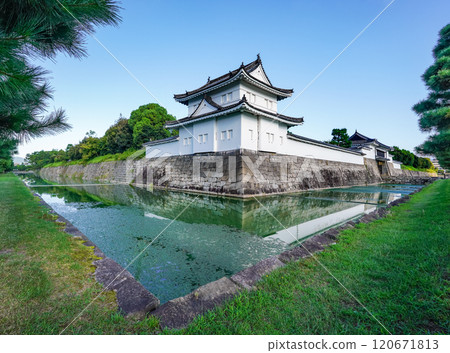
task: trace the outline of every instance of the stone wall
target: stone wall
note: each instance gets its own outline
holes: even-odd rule
[[[131,181],[127,179],[127,161],[114,161],[110,162],[106,162],[94,164],[80,165],[74,165],[55,167],[45,168],[41,169],[40,174],[42,178],[54,181],[63,182],[68,178],[73,180],[102,182],[117,183],[130,183]]]
[[[395,169],[392,164],[388,164],[388,175],[383,177],[386,182],[402,184],[409,183],[424,184],[430,182],[434,180],[438,177],[437,173],[430,173],[417,171],[413,171],[401,169]]]
[[[187,189],[240,196],[259,194],[278,193],[321,188],[346,186],[377,183],[382,181],[379,173],[376,164],[369,160],[363,165],[312,159],[301,157],[275,154],[264,152],[256,152],[248,150],[238,150],[221,153],[177,156],[172,156],[165,159],[158,159],[144,160],[137,170],[148,170],[137,173],[146,176],[142,181],[142,185],[152,181],[154,185],[178,189]],[[139,184],[141,180],[135,180]]]
[[[224,152],[164,157],[131,161],[119,161],[94,164],[45,168],[41,170],[41,176],[46,179],[62,182],[62,177],[68,177],[75,180],[133,184],[140,186],[149,186],[214,193],[244,197],[252,195],[291,192],[312,189],[372,184],[384,181],[380,174],[375,160],[365,159],[364,165],[330,161],[246,150],[237,150]],[[386,181],[401,182],[410,182],[422,177],[429,179],[428,173],[397,170],[392,167],[389,171],[390,176]]]

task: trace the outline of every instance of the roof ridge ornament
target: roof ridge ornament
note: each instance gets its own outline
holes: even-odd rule
[[[244,94],[241,100],[243,102],[247,102],[247,98],[246,98],[245,94]]]
[[[261,62],[260,53],[258,53],[257,56],[257,61]]]
[[[207,83],[211,82],[210,81],[210,76],[208,76]]]

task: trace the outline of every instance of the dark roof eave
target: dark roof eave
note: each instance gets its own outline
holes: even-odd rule
[[[158,140],[150,141],[143,144],[143,146],[150,146],[157,145],[163,143],[174,142],[180,139],[178,135],[175,136],[173,136],[166,138]]]
[[[375,160],[376,159],[378,161],[389,161],[389,159],[388,158],[376,156]]]
[[[220,109],[197,116],[193,117],[191,116],[183,118],[179,120],[166,122],[166,127],[174,127],[186,124],[187,123],[192,123],[198,120],[204,119],[219,113],[225,113],[233,111],[241,105],[246,105],[250,108],[254,110],[263,114],[272,115],[273,119],[280,120],[289,125],[301,125],[304,121],[303,117],[296,118],[274,113],[260,109],[248,103],[246,99],[244,98],[236,103],[226,107],[221,107],[224,109]]]

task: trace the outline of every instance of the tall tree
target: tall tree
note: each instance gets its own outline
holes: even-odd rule
[[[145,105],[141,106],[137,109],[131,112],[129,121],[128,121],[133,131],[133,144],[135,148],[141,148],[142,144],[149,141],[165,138],[178,133],[176,132],[172,132],[164,127],[166,121],[175,120],[175,117],[167,113],[166,109],[155,103]]]
[[[58,53],[64,53],[70,56],[80,58],[86,55],[85,44],[85,38],[98,25],[116,25],[119,21],[117,1],[107,0],[0,0],[0,141],[17,140],[21,141],[67,130],[70,126],[67,122],[67,118],[63,109],[58,109],[45,116],[47,109],[47,101],[52,98],[52,91],[46,77],[47,72],[40,67],[31,64],[29,59],[38,58],[47,58],[54,59]]]
[[[351,147],[351,141],[349,140],[349,136],[345,127],[341,129],[336,128],[332,130],[332,139],[329,143],[343,147],[347,147],[345,148]]]
[[[439,38],[437,44],[433,50],[433,54],[435,61],[425,72],[422,77],[429,91],[428,98],[420,102],[413,106],[413,110],[419,115],[419,125],[421,130],[432,134],[424,143],[416,148],[418,152],[429,154],[434,154],[439,161],[440,165],[445,168],[450,168],[450,23],[439,31]]]
[[[126,119],[121,116],[116,122],[116,123],[109,128],[101,139],[103,143],[103,153],[108,154],[112,154],[121,153],[132,147],[133,143],[133,131],[128,122],[128,119]]]

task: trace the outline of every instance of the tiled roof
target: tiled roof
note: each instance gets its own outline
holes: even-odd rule
[[[374,139],[373,139],[359,133],[360,132],[355,131],[355,133],[348,139],[351,141],[358,141],[363,140],[367,142],[372,142],[376,140]]]
[[[356,131],[349,139],[352,143],[352,147],[354,148],[358,148],[359,146],[363,147],[365,145],[373,143],[376,143],[379,147],[384,148],[389,150],[392,148],[391,147],[380,142],[376,139],[372,138],[370,138]],[[359,141],[363,141],[360,144]]]
[[[228,73],[213,79],[208,79],[206,84],[194,90],[179,94],[174,95],[175,100],[187,105],[187,100],[192,96],[197,95],[203,91],[210,89],[233,78],[236,78],[237,75],[243,71],[248,74],[252,73],[259,65],[263,66],[261,60],[258,53],[258,56],[256,60],[245,65],[242,63],[240,67]],[[264,87],[272,89],[279,92],[284,97],[279,97],[280,99],[285,98],[284,95],[288,96],[293,93],[293,89],[285,89],[276,87],[272,85],[269,79],[269,85],[265,82],[259,80],[252,76],[250,77]],[[264,68],[262,67],[262,68],[264,72]]]
[[[195,116],[190,116],[174,121],[166,121],[166,127],[171,127],[181,125],[214,116],[217,114],[231,112],[235,110],[244,109],[249,110],[253,110],[262,114],[270,116],[277,120],[280,120],[284,122],[289,123],[292,125],[297,125],[303,123],[303,117],[299,118],[291,117],[284,115],[264,110],[254,106],[249,103],[244,95],[242,99],[236,103],[223,107],[219,105],[212,101],[211,97],[205,97],[205,100],[212,105],[217,108],[216,110],[203,114]]]
[[[148,146],[155,145],[159,144],[164,143],[175,141],[179,139],[179,136],[177,135],[175,136],[173,136],[166,138],[153,141],[150,141],[143,144],[143,146]]]

